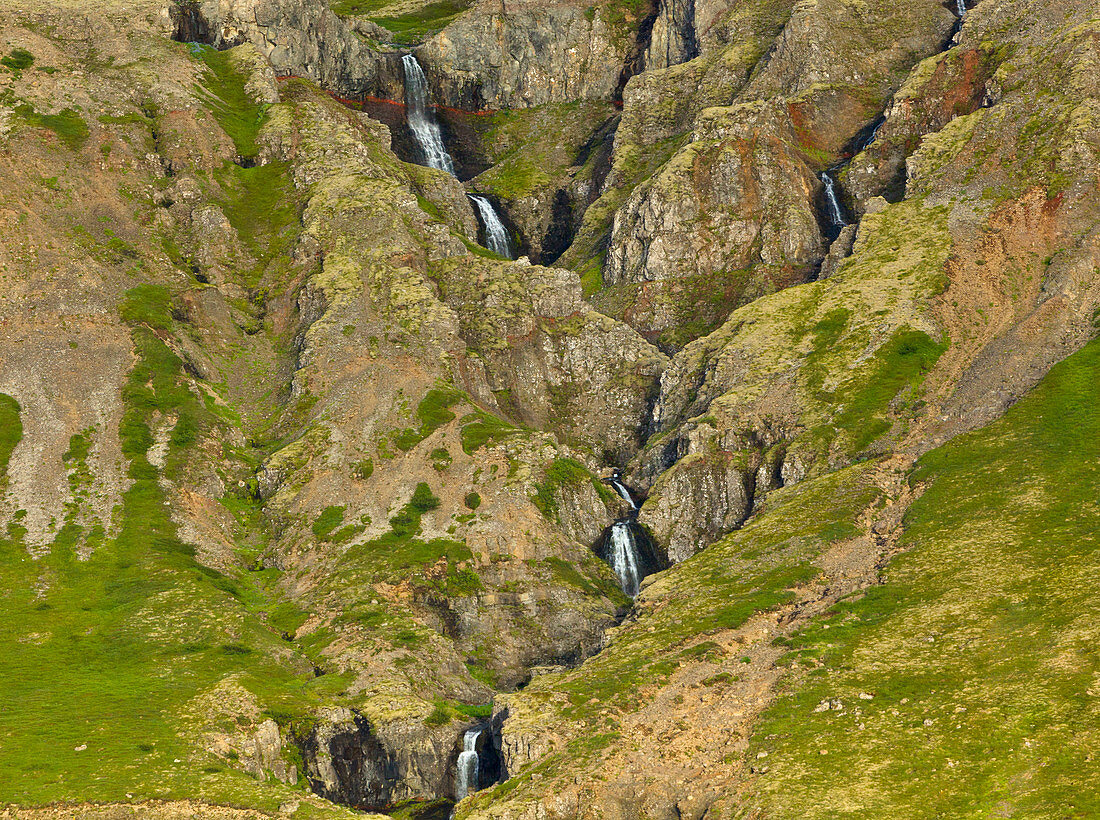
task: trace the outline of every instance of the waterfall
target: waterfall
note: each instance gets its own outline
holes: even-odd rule
[[[426,166],[457,176],[454,162],[445,145],[442,130],[431,109],[429,89],[425,73],[414,55],[408,54],[403,57],[407,121],[411,132],[424,157]],[[489,200],[482,196],[470,194],[469,198],[474,202],[484,227],[486,248],[508,259],[514,258],[510,237],[498,213]]]
[[[964,18],[967,12],[967,8],[965,0],[956,0],[956,8],[958,16],[960,20]]]
[[[631,491],[621,480],[621,471],[615,470],[610,477],[604,479],[629,506],[630,510],[626,517],[619,519],[606,531],[597,550],[598,555],[610,565],[623,591],[632,598],[638,594],[642,579],[661,569],[661,563],[644,531],[637,522],[640,508]]]
[[[824,191],[826,200],[828,207],[831,226],[836,230],[846,227],[849,223],[845,220],[842,207],[837,196],[835,182],[832,177],[828,172],[822,172],[821,179],[824,185]]]
[[[859,146],[855,154],[867,149],[876,141],[878,133],[886,121],[885,115],[878,118],[867,137]]]
[[[426,77],[420,64],[412,54],[406,54],[403,59],[408,125],[425,158],[426,164],[430,167],[447,172],[452,175],[456,174],[454,163],[444,144],[442,131],[431,110],[429,98],[429,90]]]
[[[484,227],[485,239],[485,247],[502,257],[513,259],[514,254],[508,232],[490,201],[482,196],[468,193],[469,198],[473,201],[477,209]]]
[[[642,578],[639,568],[639,557],[637,545],[633,530],[634,523],[632,519],[615,522],[611,530],[609,555],[612,568],[616,575],[624,592],[631,597],[637,596]]]
[[[467,731],[464,736],[464,747],[458,758],[457,763],[455,795],[456,801],[460,801],[469,794],[478,790],[479,768],[479,756],[476,750],[477,743],[483,730],[475,728]]]
[[[632,510],[637,511],[638,507],[636,502],[627,487],[620,481],[618,472],[607,480],[617,492],[630,506]]]

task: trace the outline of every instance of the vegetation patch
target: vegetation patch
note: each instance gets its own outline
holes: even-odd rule
[[[587,483],[591,485],[598,496],[605,500],[611,499],[611,494],[599,479],[590,473],[586,467],[574,458],[562,457],[554,460],[545,468],[543,480],[537,483],[535,494],[532,498],[532,502],[547,519],[557,520],[559,512],[559,494],[561,489],[567,487],[579,487]]]
[[[465,542],[442,538],[424,540],[420,538],[422,516],[438,508],[441,502],[426,483],[419,483],[410,501],[390,519],[391,531],[373,540],[351,547],[341,558],[341,564],[349,569],[341,573],[348,582],[371,584],[379,582],[396,583],[407,580],[422,588],[430,588],[448,595],[463,596],[476,594],[483,588],[479,577],[464,564],[472,559],[472,554]],[[441,561],[446,563],[443,573],[425,571]]]
[[[958,438],[921,459],[910,480],[928,487],[908,512],[902,546],[908,549],[887,567],[883,585],[843,602],[791,640],[794,666],[812,669],[764,715],[748,757],[767,750],[769,773],[757,782],[753,800],[768,816],[810,818],[849,816],[963,817],[1011,813],[1037,817],[1056,805],[1065,816],[1093,816],[1100,810],[1088,763],[1100,736],[1088,695],[1100,675],[1100,627],[1088,614],[1100,608],[1100,594],[1089,580],[1100,573],[1100,512],[1093,491],[1100,481],[1100,341],[1053,368],[1043,382],[996,423]]]
[[[24,122],[31,127],[47,129],[54,132],[63,143],[72,150],[79,150],[86,142],[90,134],[87,124],[78,112],[71,108],[67,108],[56,114],[42,114],[37,112],[32,105],[24,103],[15,106],[15,114]]]
[[[420,43],[444,28],[470,7],[472,0],[436,0],[422,3],[413,10],[393,15],[381,14],[386,8],[395,5],[391,0],[336,0],[332,4],[333,11],[342,16],[364,16],[391,32],[396,43],[410,45]]]
[[[18,443],[23,439],[23,428],[21,420],[21,405],[12,397],[5,394],[0,394],[0,482],[7,482],[7,469],[11,454]]]
[[[235,164],[229,164],[215,174],[223,193],[221,202],[225,215],[244,243],[260,260],[267,261],[278,255],[289,253],[297,237],[296,227],[299,222],[299,201],[289,173],[289,165],[283,162],[271,162],[264,165],[246,168]]]
[[[195,697],[234,673],[274,698],[281,693],[306,710],[318,701],[309,680],[274,658],[287,656],[285,645],[245,604],[249,594],[242,582],[196,562],[193,547],[182,541],[172,520],[159,469],[149,459],[155,429],[167,419],[190,419],[184,431],[168,438],[165,471],[184,470],[204,429],[216,423],[188,387],[181,361],[153,331],[164,332],[169,301],[167,292],[143,286],[127,292],[122,311],[130,327],[137,361],[122,391],[123,413],[119,433],[130,482],[114,515],[115,531],[109,538],[101,525],[77,524],[82,489],[87,485],[91,430],[73,436],[63,459],[75,497],[45,557],[30,560],[18,522],[0,540],[0,584],[11,593],[0,597],[0,676],[4,681],[4,707],[0,712],[0,769],[13,775],[0,780],[0,802],[34,806],[78,797],[91,801],[193,798],[197,793],[214,802],[255,805],[274,812],[289,790],[278,785],[259,788],[249,774],[221,765],[216,757],[197,750],[177,723]],[[0,453],[19,437],[17,404],[0,398]],[[283,611],[275,621],[293,620]]]
[[[267,105],[255,101],[245,90],[249,76],[236,65],[234,50],[220,51],[212,47],[197,45],[191,51],[198,55],[206,67],[201,86],[196,87],[196,93],[211,112],[222,129],[233,141],[239,156],[245,159],[255,158],[260,151],[256,141],[260,129],[267,118]]]
[[[35,59],[34,55],[26,49],[16,47],[8,54],[0,59],[0,64],[14,72],[18,72],[27,69],[34,63]]]
[[[425,720],[427,725],[444,725],[457,719],[468,722],[472,720],[484,720],[490,717],[492,713],[492,704],[467,704],[457,701],[442,699],[435,699],[433,710]]]
[[[460,437],[463,450],[467,455],[471,455],[483,447],[487,445],[520,432],[519,428],[512,424],[482,410],[478,409],[462,418],[461,423]]]
[[[434,388],[428,392],[418,406],[416,413],[420,423],[419,428],[407,428],[394,436],[394,442],[402,451],[409,451],[438,429],[456,418],[451,408],[466,401],[466,396],[462,392],[452,388]]]

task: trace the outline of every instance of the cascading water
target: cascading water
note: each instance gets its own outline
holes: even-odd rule
[[[965,0],[956,0],[956,9],[960,20],[966,16],[967,12],[967,8]]]
[[[477,208],[484,228],[485,238],[485,247],[497,254],[509,259],[514,259],[514,254],[508,232],[490,201],[483,196],[472,194],[467,194]]]
[[[886,120],[885,116],[880,116],[874,123],[868,135],[859,145],[855,153],[861,152],[865,150],[875,143],[879,133]]]
[[[836,184],[829,172],[823,172],[821,177],[824,187],[825,200],[828,207],[828,215],[832,229],[838,232],[849,224],[845,218],[843,210],[836,192]]]
[[[619,478],[619,474],[615,473],[611,478],[607,480],[611,485],[624,500],[628,502],[632,510],[638,511],[638,506],[628,488],[623,484]]]
[[[604,479],[629,506],[630,510],[627,516],[616,521],[606,533],[597,552],[611,567],[623,592],[633,598],[638,594],[641,582],[644,578],[662,568],[662,564],[644,530],[636,523],[640,508],[631,491],[621,480],[620,474],[617,470],[611,477]]]
[[[478,790],[479,772],[479,756],[477,750],[477,744],[483,729],[470,729],[464,735],[464,748],[458,757],[457,764],[455,794],[456,801],[462,800],[469,794]]]
[[[609,556],[611,566],[617,577],[623,592],[633,598],[637,596],[642,578],[639,568],[639,557],[637,545],[633,530],[634,522],[632,518],[616,522],[611,529]]]
[[[426,77],[420,64],[411,53],[403,57],[408,125],[417,143],[423,152],[426,166],[444,171],[452,175],[456,174],[454,163],[444,144],[442,131],[431,110],[429,99],[429,90]]]
[[[428,82],[425,73],[414,55],[408,54],[403,57],[407,121],[411,132],[423,155],[425,165],[457,176],[455,164],[445,145],[442,130],[431,108]],[[486,247],[499,255],[513,260],[514,254],[508,232],[492,203],[483,196],[470,194],[469,198],[474,202],[484,228]]]

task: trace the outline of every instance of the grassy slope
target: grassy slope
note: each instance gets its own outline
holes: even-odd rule
[[[139,799],[195,797],[274,808],[288,795],[284,787],[259,788],[255,780],[196,750],[179,719],[197,693],[236,672],[257,694],[310,699],[306,659],[289,659],[281,640],[243,604],[249,593],[241,584],[194,561],[194,550],[178,539],[157,470],[147,458],[154,439],[149,425],[159,413],[178,417],[168,448],[167,470],[187,458],[197,430],[211,422],[183,382],[182,363],[155,334],[167,323],[167,292],[148,285],[132,290],[121,312],[132,327],[139,360],[123,393],[127,408],[122,424],[123,451],[128,460],[131,485],[115,514],[118,535],[108,538],[100,527],[85,532],[75,521],[88,471],[89,436],[74,436],[66,460],[75,501],[47,556],[36,560],[24,548],[18,512],[0,546],[0,602],[0,679],[6,681],[0,719],[0,770],[18,775],[0,779],[0,802],[35,804],[76,796],[89,800],[118,800],[129,792]],[[18,415],[3,414],[1,440],[18,438]]]
[[[1095,579],[1100,571],[1100,515],[1095,492],[1100,483],[1100,341],[1055,367],[1045,381],[1001,420],[925,456],[913,478],[930,486],[909,512],[903,544],[911,549],[889,566],[886,585],[837,608],[832,617],[800,635],[794,662],[814,670],[773,708],[758,729],[750,758],[766,750],[768,771],[757,780],[755,798],[772,817],[1092,817],[1100,813],[1092,761],[1099,736],[1100,627],[1094,617],[1100,605]],[[839,698],[844,708],[814,712],[821,700]]]
[[[73,499],[46,556],[36,559],[27,551],[18,510],[0,541],[0,680],[4,681],[0,728],[0,803],[31,805],[70,800],[103,801],[188,798],[274,810],[289,798],[309,795],[304,780],[297,788],[261,782],[201,749],[197,734],[207,711],[195,699],[232,676],[251,695],[257,708],[280,714],[292,703],[295,716],[308,712],[341,677],[314,678],[313,659],[288,646],[278,631],[299,615],[270,596],[277,571],[220,573],[195,561],[195,549],[178,538],[161,476],[178,480],[200,455],[199,444],[224,432],[224,415],[192,393],[180,359],[165,341],[177,330],[169,291],[151,283],[130,289],[118,313],[131,330],[137,362],[121,394],[125,410],[120,431],[131,484],[112,516],[112,526],[82,524],[92,477],[87,459],[98,428],[74,436],[64,458]],[[275,163],[248,170],[227,162],[225,209],[260,262],[243,276],[258,278],[295,235],[297,215],[285,166]],[[233,139],[241,157],[256,155],[256,134],[267,114],[243,95],[245,77],[228,52],[193,52],[209,69],[195,92]],[[0,395],[0,474],[22,437],[21,409],[13,399]],[[346,811],[309,796],[294,816],[346,816]],[[154,430],[169,426],[162,467],[153,464]],[[222,732],[249,731],[243,726],[217,726]],[[255,555],[242,550],[242,566]],[[225,452],[227,462],[242,454]]]

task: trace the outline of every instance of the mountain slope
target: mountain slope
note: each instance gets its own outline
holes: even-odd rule
[[[1099,17],[1092,4],[983,0],[964,14],[928,0],[900,2],[381,2],[301,0],[31,0],[0,12],[0,434],[0,814],[21,817],[446,817],[526,820],[847,816],[1089,816],[1096,687],[1094,570],[1100,159]],[[404,57],[411,51],[422,65],[457,176],[427,168],[404,108]],[[525,257],[511,262],[482,248],[470,192],[488,195]],[[630,599],[609,563],[642,558],[661,569]]]

